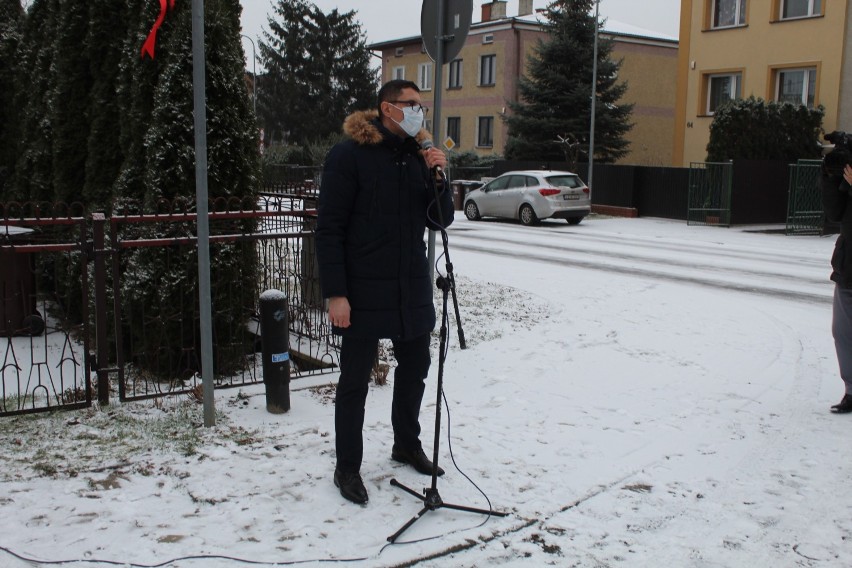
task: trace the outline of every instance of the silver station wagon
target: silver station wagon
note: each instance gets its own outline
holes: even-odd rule
[[[578,224],[591,212],[590,191],[576,174],[563,171],[524,170],[507,172],[492,180],[482,187],[472,191],[466,196],[463,208],[467,219],[478,220],[484,217],[499,217],[519,220],[523,225],[533,225],[544,219],[552,218],[566,219],[569,224]]]

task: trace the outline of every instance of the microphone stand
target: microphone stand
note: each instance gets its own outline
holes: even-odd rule
[[[410,527],[428,512],[443,508],[500,517],[506,517],[508,513],[447,503],[442,500],[437,488],[439,449],[444,365],[446,357],[448,309],[448,297],[451,291],[458,325],[459,338],[462,349],[466,348],[458,308],[452,264],[449,257],[448,238],[443,217],[437,185],[433,177],[432,185],[435,196],[434,202],[437,208],[443,247],[446,263],[447,277],[439,276],[436,280],[436,285],[442,292],[443,299],[438,366],[436,411],[435,421],[431,483],[431,487],[424,489],[422,495],[392,478],[390,484],[405,491],[423,502],[423,508],[397,531],[386,539],[392,544]],[[437,169],[446,192],[450,189],[443,171]]]

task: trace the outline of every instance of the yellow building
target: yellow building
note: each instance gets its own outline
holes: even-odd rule
[[[443,79],[441,139],[449,135],[456,144],[454,151],[474,151],[482,155],[502,154],[508,136],[501,116],[509,111],[508,102],[518,100],[518,77],[525,72],[528,56],[539,40],[547,39],[538,15],[533,13],[533,0],[520,0],[518,17],[506,17],[506,0],[497,0],[482,5],[481,22],[472,24],[469,35],[457,58],[443,68]],[[634,126],[627,136],[631,151],[618,163],[652,165],[670,165],[672,161],[672,138],[674,134],[678,43],[676,39],[608,20],[602,36],[614,40],[613,60],[624,59],[618,79],[628,82],[628,90],[620,103],[634,103],[632,119]],[[434,93],[434,67],[419,35],[370,45],[369,49],[382,52],[382,82],[397,78],[411,80],[419,85],[424,102],[431,104]]]
[[[787,101],[825,108],[824,131],[852,130],[852,40],[849,29],[852,24],[852,3],[848,0],[682,0],[677,91],[677,117],[674,142],[674,164],[686,166],[691,162],[704,161],[714,109],[726,99],[752,96],[775,101]]]

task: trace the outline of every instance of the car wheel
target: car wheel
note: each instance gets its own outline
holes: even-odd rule
[[[468,201],[465,205],[464,209],[466,217],[470,220],[480,220],[481,218],[477,205],[472,201]]]
[[[539,220],[531,206],[527,204],[521,206],[519,213],[519,218],[522,224],[528,226],[537,224]]]
[[[566,220],[569,225],[578,225],[583,219],[583,217],[573,217],[571,218],[567,218]]]

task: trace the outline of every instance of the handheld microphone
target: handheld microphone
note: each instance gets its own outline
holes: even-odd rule
[[[428,150],[435,147],[433,141],[430,139],[424,139],[419,145],[422,150]],[[444,173],[442,168],[439,166],[435,166],[431,169],[443,177]]]

